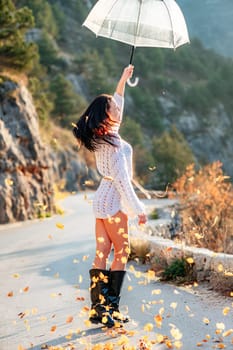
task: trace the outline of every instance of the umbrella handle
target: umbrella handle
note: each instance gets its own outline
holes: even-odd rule
[[[127,84],[131,87],[136,87],[138,85],[139,79],[137,76],[134,80],[133,82],[132,79],[132,78],[127,80]]]

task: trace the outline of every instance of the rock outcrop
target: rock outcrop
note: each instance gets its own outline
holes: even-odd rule
[[[96,176],[95,172],[87,168],[85,161],[82,160],[73,149],[65,149],[55,150],[42,142],[39,129],[37,114],[33,102],[32,97],[28,90],[24,85],[20,85],[10,80],[7,80],[0,85],[0,224],[36,218],[41,216],[42,213],[52,214],[55,210],[54,195],[54,183],[63,183],[63,189],[69,191],[76,191],[82,188],[86,180]]]

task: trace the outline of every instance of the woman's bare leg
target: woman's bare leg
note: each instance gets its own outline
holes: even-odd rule
[[[112,244],[107,231],[106,230],[103,219],[96,218],[96,253],[95,258],[93,264],[93,268],[102,269],[106,269],[107,260],[111,250],[111,246]]]
[[[113,244],[114,248],[114,258],[111,266],[111,270],[124,270],[128,259],[129,251],[128,227],[128,217],[123,212],[119,211],[116,215],[108,219],[103,219],[104,225],[110,240]]]

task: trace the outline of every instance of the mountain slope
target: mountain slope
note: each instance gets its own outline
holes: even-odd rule
[[[232,24],[233,14],[233,0],[177,0],[177,2],[181,7],[187,23],[190,36],[199,38],[207,48],[211,48],[223,55],[233,57],[233,28]]]

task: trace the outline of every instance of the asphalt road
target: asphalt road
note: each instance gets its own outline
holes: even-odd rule
[[[122,329],[107,331],[100,326],[90,325],[88,321],[89,293],[89,273],[95,249],[94,228],[94,220],[90,201],[91,195],[84,198],[83,194],[67,197],[62,204],[65,211],[64,216],[57,216],[48,219],[0,226],[0,343],[0,350],[46,349],[59,350],[78,350],[139,349],[140,339],[144,339],[148,349],[182,349],[186,350],[203,349],[233,349],[233,298],[226,299],[200,286],[179,287],[158,282],[147,272],[149,266],[141,266],[134,262],[129,262],[121,299],[122,311],[129,314],[132,321]]]

